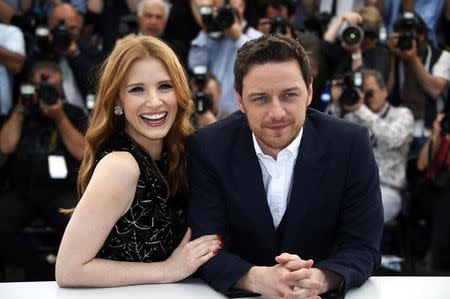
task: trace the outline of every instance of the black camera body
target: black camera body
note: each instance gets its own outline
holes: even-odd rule
[[[409,50],[412,48],[413,44],[414,34],[410,32],[406,32],[401,34],[400,33],[396,47],[403,51]]]
[[[271,20],[271,28],[270,33],[273,34],[283,34],[283,35],[287,33],[290,26],[289,21],[282,17],[278,16],[272,19]]]
[[[363,40],[364,36],[364,32],[362,28],[360,26],[356,25],[354,26],[348,26],[342,31],[341,36],[340,35],[342,41],[347,45],[351,46],[355,45],[359,43]]]
[[[338,100],[342,106],[351,106],[356,104],[360,100],[360,96],[362,92],[363,76],[361,72],[356,71],[345,75],[340,85],[342,86],[342,93]]]
[[[41,81],[39,85],[38,92],[38,98],[46,104],[49,105],[53,105],[57,102],[58,96],[58,92],[55,86],[48,82],[48,74],[44,73],[42,74],[41,75]]]
[[[212,106],[212,99],[210,95],[205,92],[205,88],[207,83],[207,67],[203,65],[199,65],[194,67],[192,71],[193,75],[193,82],[196,88],[196,91],[193,98],[194,102],[194,106],[197,113],[202,114],[209,110],[211,110]]]
[[[57,26],[54,27],[51,31],[51,32],[53,39],[53,45],[55,49],[60,49],[58,50],[66,51],[70,46],[72,42],[72,35],[69,29],[65,26],[64,21],[65,20],[60,20]]]
[[[226,4],[218,8],[217,15],[213,14],[213,6],[200,6],[200,13],[202,21],[206,28],[206,31],[209,32],[223,31],[229,28],[233,25],[238,14],[237,10],[230,4]]]

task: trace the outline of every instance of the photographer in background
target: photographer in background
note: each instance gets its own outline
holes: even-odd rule
[[[293,1],[287,0],[270,0],[265,3],[262,8],[262,12],[261,16],[257,19],[257,29],[261,32],[265,34],[269,33],[274,34],[280,34],[287,35],[290,37],[295,38],[295,32],[292,24],[292,20],[295,12],[295,7]]]
[[[343,14],[336,19],[324,34],[324,39],[326,42],[323,52],[330,67],[335,67],[334,74],[341,75],[351,71],[357,70],[363,67],[378,70],[382,75],[386,82],[389,74],[389,54],[387,48],[379,42],[379,32],[382,25],[382,18],[377,8],[370,6],[364,6],[356,12],[350,11]]]
[[[412,140],[414,120],[410,110],[403,107],[395,107],[389,104],[387,100],[388,92],[386,84],[381,74],[374,70],[365,70],[361,72],[357,72],[347,76],[344,80],[334,84],[332,88],[333,107],[330,114],[364,125],[369,129],[375,158],[379,168],[380,180],[385,223],[389,223],[397,216],[401,209],[401,190],[405,185],[406,175],[405,173],[409,147]]]
[[[208,70],[216,76],[221,83],[223,94],[220,104],[221,108],[227,114],[234,112],[238,109],[237,99],[235,98],[233,64],[236,58],[237,50],[247,41],[259,37],[261,33],[248,25],[244,17],[244,13],[246,5],[245,0],[232,0],[228,1],[220,0],[191,0],[194,16],[201,16],[202,30],[192,42],[188,58],[189,67],[192,68],[198,65],[206,65]]]
[[[420,152],[417,162],[417,168],[421,171],[425,171],[425,179],[422,184],[421,195],[419,196],[420,210],[425,211],[425,215],[430,229],[430,236],[427,256],[425,260],[427,266],[434,270],[450,269],[450,223],[449,219],[450,205],[450,113],[445,114],[438,114],[433,124],[432,134]]]
[[[83,133],[88,119],[81,109],[63,101],[62,74],[57,64],[50,62],[40,62],[33,65],[30,80],[33,84],[21,85],[21,97],[0,130],[0,153],[9,156],[6,166],[6,190],[0,194],[0,238],[1,248],[0,257],[6,261],[29,266],[28,270],[33,271],[33,265],[30,260],[33,256],[21,247],[18,239],[24,227],[37,217],[44,219],[46,224],[54,228],[59,238],[64,231],[68,218],[58,212],[58,208],[69,208],[74,206],[76,202],[76,192],[75,187],[77,170],[84,153],[84,140]]]
[[[50,46],[57,54],[57,61],[62,71],[63,77],[63,90],[69,102],[81,108],[86,111],[86,106],[85,99],[90,90],[89,81],[94,66],[100,54],[98,50],[87,41],[80,38],[80,32],[83,25],[83,17],[70,4],[64,3],[55,6],[48,22],[48,26],[52,34]]]
[[[221,85],[217,78],[212,74],[207,72],[207,68],[204,66],[197,66],[192,69],[191,84],[194,95],[194,105],[196,113],[194,123],[196,127],[201,128],[213,123],[220,119],[224,118],[226,115],[223,114],[219,104],[222,94]]]
[[[436,94],[427,87],[428,81],[423,79],[423,73],[429,73],[441,55],[442,51],[432,46],[428,40],[427,33],[428,29],[422,18],[415,12],[406,10],[394,24],[394,33],[391,34],[388,40],[388,47],[391,54],[391,67],[389,79],[389,86],[392,91],[390,95],[390,102],[394,105],[404,105],[412,110],[415,120],[414,140],[411,148],[412,154],[417,154],[424,144],[430,135],[433,122],[438,111],[442,111],[443,103],[440,99],[435,98]]]

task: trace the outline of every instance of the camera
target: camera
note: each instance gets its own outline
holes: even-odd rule
[[[34,102],[33,97],[34,99],[35,91],[35,86],[32,84],[28,83],[24,83],[20,85],[20,100],[22,104],[25,108],[28,108],[32,106]]]
[[[56,103],[58,98],[58,92],[55,86],[48,82],[49,75],[47,73],[43,73],[42,75],[41,73],[41,81],[39,85],[38,92],[38,98],[46,104],[48,105],[52,105]]]
[[[205,92],[205,88],[207,83],[207,67],[203,65],[199,65],[192,68],[193,78],[193,82],[196,88],[196,91],[194,95],[194,104],[196,112],[200,114],[204,113],[212,108],[212,99],[210,95]]]
[[[441,135],[443,136],[447,134],[450,134],[450,113],[446,113],[444,117],[441,121],[440,123],[441,131]]]
[[[400,35],[399,35],[397,44],[396,47],[403,51],[412,49],[414,36],[411,32],[407,32]]]
[[[33,32],[35,29],[39,21],[37,17],[33,14],[31,13],[21,14],[17,13],[12,16],[10,20],[10,24],[15,26],[18,27],[24,31],[29,32]]]
[[[398,41],[396,47],[403,51],[408,50],[412,48],[413,40],[416,38],[416,34],[426,33],[427,29],[426,25],[419,15],[414,12],[410,11],[405,11],[396,21],[394,25],[394,31],[399,33]]]
[[[290,26],[289,21],[283,17],[277,16],[271,20],[271,28],[270,33],[273,34],[285,34],[289,31],[287,30]]]
[[[70,46],[72,42],[72,36],[70,31],[65,25],[64,20],[60,20],[57,26],[54,27],[51,31],[51,32],[53,39],[53,45],[55,49],[60,49],[58,50],[66,51]]]
[[[364,37],[364,32],[363,30],[360,26],[357,25],[353,26],[348,26],[342,31],[341,36],[341,40],[346,44],[350,46],[356,45],[357,44],[361,42]]]
[[[202,20],[207,32],[222,31],[231,27],[234,23],[235,19],[238,14],[236,10],[231,4],[226,4],[218,8],[217,15],[214,15],[212,6],[200,6],[200,13]]]
[[[297,28],[303,31],[311,31],[315,33],[319,36],[322,37],[328,26],[333,16],[333,15],[327,12],[323,12],[319,13],[316,13],[311,16],[305,18],[304,24],[302,28]]]
[[[363,77],[361,72],[356,71],[345,75],[340,85],[342,86],[342,93],[338,100],[342,106],[351,106],[357,103],[360,99],[360,94],[362,93]]]

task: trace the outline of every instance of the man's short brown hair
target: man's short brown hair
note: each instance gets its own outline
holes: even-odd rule
[[[242,96],[243,83],[243,79],[253,65],[260,65],[275,62],[285,62],[293,60],[298,62],[303,79],[307,87],[311,84],[312,78],[311,69],[307,53],[302,46],[297,40],[285,36],[268,34],[246,42],[238,51],[234,67],[235,83],[235,90]]]

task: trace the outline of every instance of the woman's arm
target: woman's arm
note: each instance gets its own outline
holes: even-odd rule
[[[56,280],[59,286],[66,287],[86,286],[91,287],[108,287],[137,284],[170,282],[182,279],[193,273],[198,267],[214,255],[213,251],[221,246],[216,236],[207,236],[188,242],[190,230],[179,246],[168,260],[161,262],[147,263],[114,261],[96,258],[97,254],[101,248],[114,225],[117,221],[130,207],[134,196],[139,175],[139,168],[135,159],[128,152],[113,152],[102,159],[97,166],[87,188],[74,212],[65,232],[59,251],[56,266]]]

